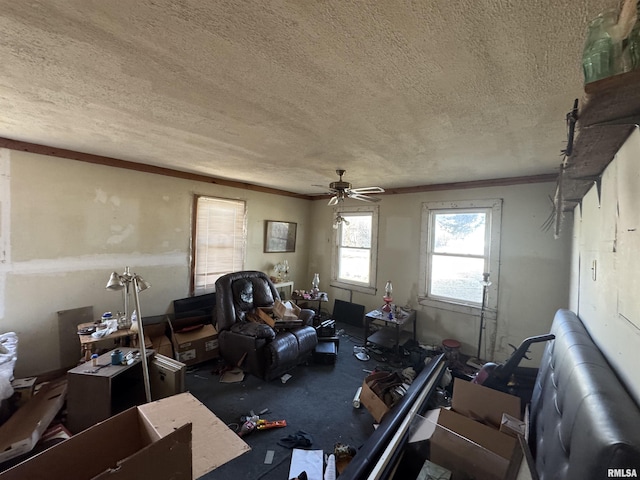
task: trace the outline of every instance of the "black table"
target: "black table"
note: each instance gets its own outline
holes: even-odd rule
[[[389,314],[377,309],[366,314],[365,317],[364,347],[368,342],[395,349],[399,348],[402,327],[408,323],[412,325],[412,339],[415,341],[417,337],[416,326],[416,310],[407,311],[401,310],[399,315],[393,313],[390,318]],[[384,323],[383,328],[375,332],[369,337],[370,325],[374,322]]]

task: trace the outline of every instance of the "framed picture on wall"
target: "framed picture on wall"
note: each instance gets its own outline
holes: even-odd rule
[[[295,250],[297,227],[297,223],[280,221],[267,220],[265,223],[265,237],[264,252],[267,253],[290,252],[294,252]]]

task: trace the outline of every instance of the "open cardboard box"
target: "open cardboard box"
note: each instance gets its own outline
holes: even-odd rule
[[[455,378],[454,383],[451,409],[438,409],[427,412],[419,434],[414,433],[412,441],[430,439],[430,460],[435,463],[451,471],[455,479],[476,478],[504,480],[517,452],[518,439],[499,431],[503,413],[521,419],[520,398]]]
[[[294,303],[288,301],[284,303],[278,300],[277,299],[272,307],[260,307],[256,310],[259,320],[273,328],[280,326],[287,327],[301,325],[302,321],[298,319],[302,309]]]
[[[7,461],[33,450],[42,435],[64,404],[67,390],[67,381],[63,380],[45,384],[0,427],[0,463]]]
[[[188,366],[200,363],[215,358],[219,357],[218,333],[214,326],[210,324],[201,325],[192,330],[184,331],[178,331],[174,329],[172,321],[169,321],[173,346],[174,358]]]
[[[249,446],[191,394],[185,393],[129,409],[89,428],[61,443],[0,474],[1,480],[66,480],[71,478],[79,480],[137,480],[143,478],[158,480],[189,480],[199,478],[223,464],[250,450]]]
[[[389,411],[389,407],[385,404],[383,400],[375,394],[367,384],[365,379],[362,384],[362,388],[360,394],[360,402],[369,412],[373,417],[377,423],[380,423],[384,415]]]
[[[278,300],[276,300],[273,306],[273,311],[277,318],[286,321],[293,321],[298,319],[301,312],[301,308],[293,302],[288,301],[284,303]]]

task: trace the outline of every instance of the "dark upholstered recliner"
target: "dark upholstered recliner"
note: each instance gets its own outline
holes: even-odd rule
[[[280,299],[278,291],[265,273],[257,271],[241,271],[222,276],[216,282],[216,317],[219,336],[219,345],[221,357],[228,363],[234,365],[240,364],[242,369],[267,381],[282,375],[295,366],[306,361],[317,344],[317,336],[312,324],[314,314],[313,310],[304,309],[300,314],[303,326],[277,331],[267,325],[254,322],[248,319],[247,313],[253,313],[259,307],[272,307],[275,301]]]

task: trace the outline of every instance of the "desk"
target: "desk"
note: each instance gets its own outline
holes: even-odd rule
[[[292,281],[286,281],[282,282],[274,283],[274,287],[279,291],[281,289],[287,288],[289,289],[288,296],[288,298],[291,298],[293,293],[294,287],[294,282]],[[281,299],[283,300],[287,298],[287,297],[281,295]]]
[[[94,367],[91,360],[72,369],[67,372],[68,389],[67,394],[67,424],[70,431],[75,434],[128,408],[146,403],[146,395],[144,385],[142,364],[140,359],[136,360],[130,365],[111,365],[111,350],[97,358],[97,364],[100,368]],[[138,349],[121,347],[123,355]],[[146,350],[147,358],[154,355],[154,350]]]
[[[81,354],[85,361],[89,360],[92,353],[95,349],[96,343],[107,341],[111,341],[112,342],[109,348],[117,346],[133,346],[137,342],[138,332],[130,329],[118,330],[104,337],[99,338],[95,338],[90,335],[83,335],[77,334],[80,340],[81,350]],[[77,327],[79,332],[82,328],[96,326],[94,322],[80,323]],[[124,341],[125,345],[122,345]]]
[[[416,310],[407,311],[401,310],[400,315],[393,314],[391,320],[388,315],[378,310],[373,310],[365,315],[364,347],[368,342],[383,346],[397,349],[400,344],[400,336],[402,327],[408,323],[412,323],[413,330],[411,339],[416,340]],[[385,323],[382,329],[374,333],[369,338],[369,332],[371,323],[376,321]]]

